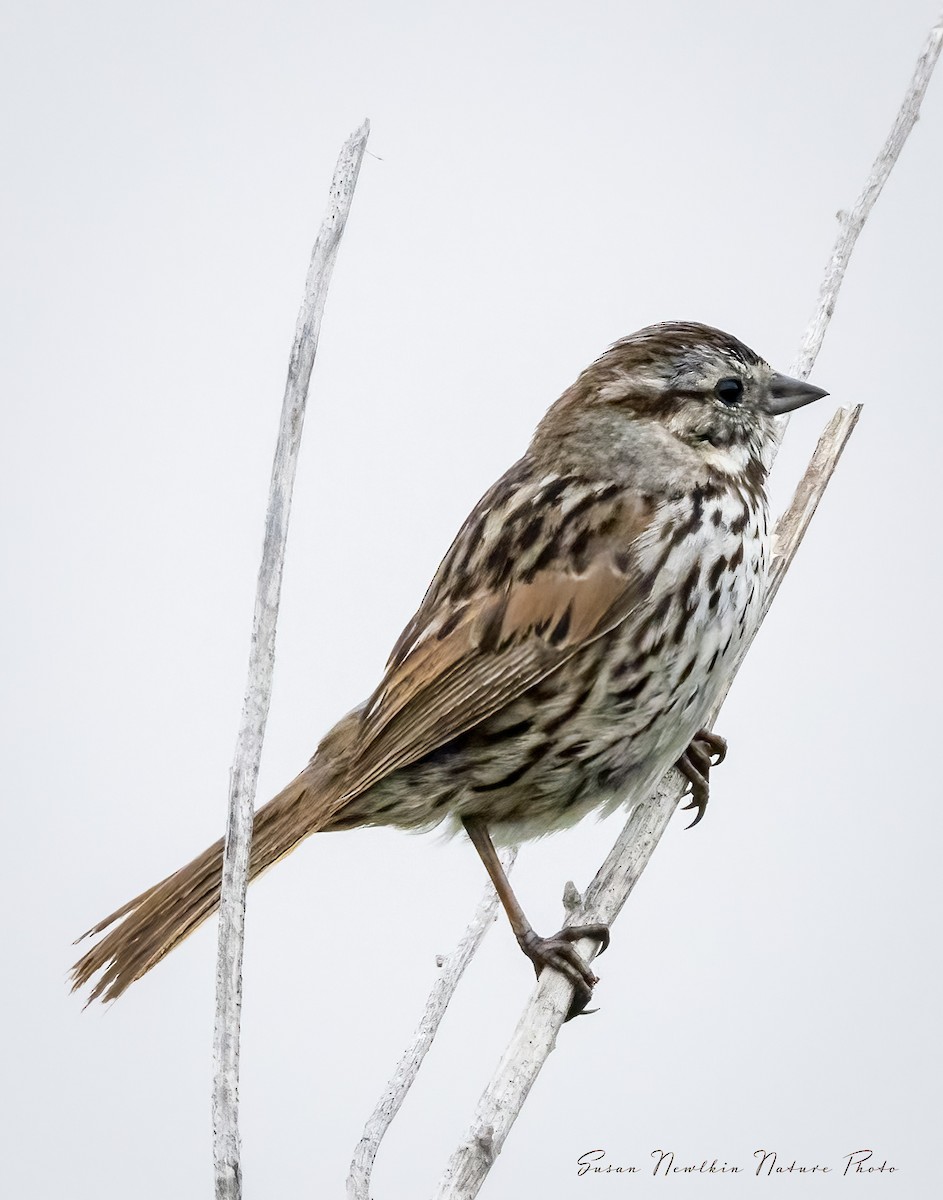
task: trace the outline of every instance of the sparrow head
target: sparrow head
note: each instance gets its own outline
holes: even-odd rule
[[[709,326],[695,323],[664,323],[647,327],[615,343],[586,370],[548,413],[550,423],[564,429],[582,423],[579,413],[598,429],[604,426],[616,437],[620,426],[656,423],[715,469],[725,474],[741,473],[752,459],[764,463],[776,433],[775,418],[828,394],[823,389],[775,372],[762,358],[735,337]]]

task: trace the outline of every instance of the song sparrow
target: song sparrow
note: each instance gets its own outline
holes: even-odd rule
[[[397,641],[377,691],[330,730],[301,774],[256,814],[249,878],[255,878],[314,832],[383,824],[425,829],[447,819],[466,828],[497,888],[518,941],[535,966],[561,969],[575,985],[572,1013],[584,1007],[596,978],[571,944],[582,936],[608,940],[606,927],[585,925],[542,939],[532,930],[501,868],[491,837],[515,841],[569,826],[593,810],[609,813],[628,795],[646,794],[676,761],[689,777],[699,820],[707,800],[707,771],[724,743],[701,729],[731,661],[758,619],[767,565],[768,521],[765,483],[777,416],[826,395],[822,389],[778,374],[736,338],[701,324],[667,323],[646,328],[616,343],[582,373],[541,420],[526,454],[481,498],[452,543],[417,612]],[[189,864],[126,904],[88,932],[96,934],[121,921],[73,967],[74,988],[102,972],[91,994],[110,1001],[143,975],[219,906],[221,840]]]

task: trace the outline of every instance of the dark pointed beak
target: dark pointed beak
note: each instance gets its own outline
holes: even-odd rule
[[[767,395],[763,403],[763,408],[768,414],[776,416],[790,412],[814,401],[828,395],[827,391],[803,381],[780,374],[773,374],[770,380]]]

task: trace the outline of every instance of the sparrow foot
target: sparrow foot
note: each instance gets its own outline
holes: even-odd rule
[[[687,750],[676,763],[677,768],[690,783],[691,800],[683,806],[683,810],[697,809],[697,815],[687,828],[693,828],[703,817],[708,803],[710,791],[709,782],[710,769],[723,762],[727,752],[727,742],[723,737],[707,730],[700,730],[693,739]]]
[[[592,938],[600,942],[599,954],[603,953],[610,943],[609,927],[603,924],[592,924],[580,926],[567,926],[550,937],[541,937],[530,929],[519,941],[522,949],[534,964],[536,973],[539,978],[545,966],[549,966],[563,974],[574,987],[574,995],[565,1019],[568,1021],[584,1012],[591,998],[598,978],[579,954],[574,943],[584,938]]]

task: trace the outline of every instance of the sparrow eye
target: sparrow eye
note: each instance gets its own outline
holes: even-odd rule
[[[743,383],[737,378],[726,378],[719,381],[715,387],[715,394],[721,402],[730,407],[736,406],[742,398],[743,392]]]

